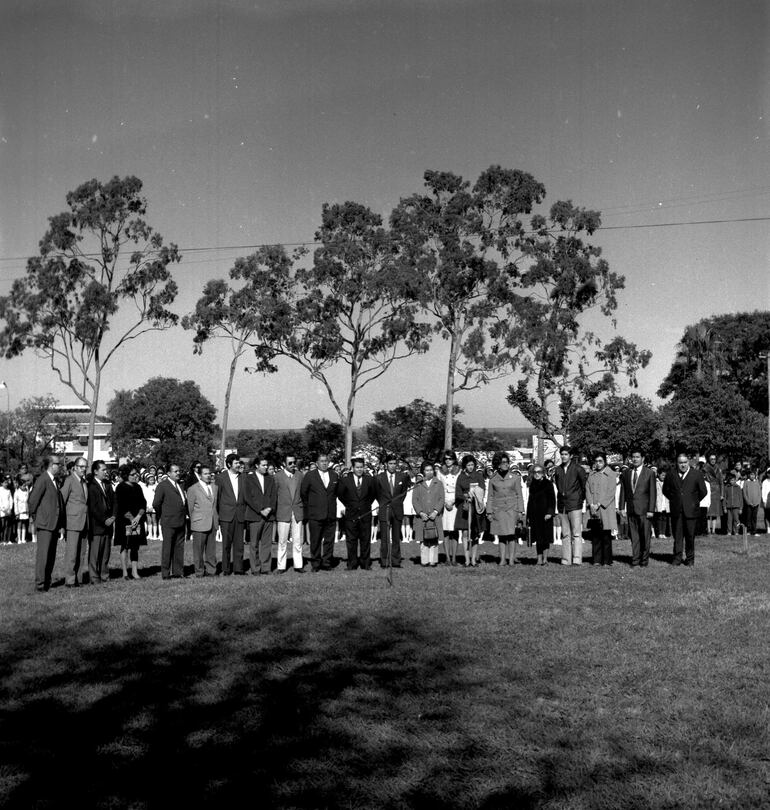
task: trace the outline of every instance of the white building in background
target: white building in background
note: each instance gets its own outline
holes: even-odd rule
[[[90,416],[90,410],[88,406],[83,405],[57,406],[51,410],[58,417],[70,418],[75,421],[74,431],[69,438],[55,443],[54,454],[62,456],[68,461],[87,456],[88,449],[88,435]],[[93,458],[89,459],[89,463],[96,461],[103,461],[110,465],[117,465],[118,461],[113,454],[108,438],[113,424],[104,418],[97,415],[94,436],[94,445]]]

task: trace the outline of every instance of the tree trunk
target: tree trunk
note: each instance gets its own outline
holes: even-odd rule
[[[98,406],[100,388],[101,368],[97,357],[95,368],[95,375],[93,392],[89,421],[87,456],[89,462],[93,464],[94,458],[94,443],[95,425]]]
[[[219,466],[224,469],[226,445],[227,430],[231,392],[240,352],[234,354],[231,362],[228,381],[226,389],[222,418],[222,436],[220,446],[220,455]]]
[[[351,467],[353,432],[353,422],[356,391],[354,380],[351,385],[351,390],[348,398],[346,414],[346,418],[342,422],[344,437],[345,466]]]
[[[453,450],[453,445],[454,392],[455,393],[454,385],[457,359],[458,349],[458,340],[456,331],[453,330],[450,339],[450,352],[447,373],[447,380],[445,410],[444,450]]]

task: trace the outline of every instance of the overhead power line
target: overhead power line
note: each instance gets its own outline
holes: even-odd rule
[[[694,220],[658,223],[646,223],[615,225],[601,225],[596,231],[668,228],[677,227],[770,221],[770,216],[730,218],[704,220]],[[317,241],[299,241],[295,242],[272,242],[240,245],[180,246],[179,251],[183,254],[210,252],[243,251],[254,250],[278,244],[288,247],[312,246],[322,244]],[[0,257],[0,262],[26,262],[28,257],[24,256],[15,257]],[[214,262],[220,259],[212,258],[189,261],[186,264]],[[96,253],[84,253],[82,258],[98,258],[100,254]]]

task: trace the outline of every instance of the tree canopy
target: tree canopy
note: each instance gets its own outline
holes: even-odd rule
[[[660,397],[669,397],[687,379],[719,381],[734,386],[736,390],[755,411],[768,415],[767,361],[761,355],[770,351],[770,311],[755,311],[750,313],[732,313],[707,318],[687,327],[677,348],[676,356],[669,372],[657,392]]]
[[[380,216],[358,203],[323,205],[321,225],[315,236],[320,246],[315,250],[311,267],[301,268],[292,276],[282,259],[281,248],[267,265],[268,275],[259,308],[263,326],[256,351],[256,370],[274,370],[276,358],[285,357],[297,363],[322,384],[340,420],[344,436],[345,459],[350,461],[356,398],[360,391],[387,372],[394,362],[427,349],[428,326],[418,322],[414,291],[415,276],[407,267],[394,261],[392,239]],[[332,371],[341,365],[347,366],[347,381],[343,388],[336,387]],[[277,288],[286,279],[286,288]]]
[[[570,421],[569,443],[585,454],[601,451],[611,454],[627,455],[633,446],[641,448],[647,458],[657,457],[664,448],[666,433],[661,424],[660,416],[650,401],[634,394],[625,397],[611,396],[597,404],[578,413]]]
[[[518,258],[513,253],[524,230],[522,215],[529,213],[545,194],[545,188],[528,173],[492,166],[482,173],[474,185],[449,172],[425,171],[424,180],[427,193],[403,198],[391,214],[391,224],[397,240],[401,259],[414,273],[419,282],[416,291],[422,307],[434,318],[433,331],[449,342],[445,404],[445,413],[454,413],[454,394],[462,390],[471,390],[509,372],[510,357],[499,342],[489,339],[489,329],[499,317],[503,306],[510,301],[512,280]],[[453,435],[453,420],[445,420],[444,445],[450,447],[458,441]]]
[[[181,382],[173,378],[155,377],[136,390],[119,390],[108,404],[107,413],[112,423],[111,440],[115,455],[137,461],[167,464],[174,462],[185,468],[196,460],[208,460],[212,454],[212,444],[217,428],[215,423],[216,411],[212,403],[203,396],[197,383],[191,380]]]
[[[280,246],[263,246],[255,253],[247,257],[238,258],[230,272],[231,284],[221,279],[214,279],[207,282],[193,312],[181,319],[183,328],[194,331],[193,353],[202,355],[205,344],[216,339],[229,341],[231,358],[223,405],[220,455],[224,457],[231,393],[237,365],[244,354],[258,345],[260,337],[266,334],[265,320],[273,316],[272,307],[276,301],[282,302],[292,287],[291,272],[292,260]],[[265,364],[261,371],[275,371],[273,365]]]
[[[548,438],[568,430],[573,417],[584,405],[595,403],[601,395],[616,392],[616,375],[624,372],[630,385],[636,388],[638,371],[648,364],[652,354],[617,335],[605,343],[598,333],[585,327],[582,316],[592,310],[609,319],[613,327],[618,294],[625,286],[624,278],[611,270],[598,247],[586,241],[600,225],[600,213],[579,207],[568,200],[554,203],[547,218],[537,214],[531,218],[531,232],[521,240],[522,249],[531,262],[519,277],[519,288],[510,307],[510,317],[499,325],[497,332],[513,356],[513,368],[519,377],[517,384],[509,387],[508,402]]]
[[[668,447],[671,456],[678,452],[725,454],[732,460],[748,458],[756,462],[767,455],[767,420],[749,406],[747,402],[734,387],[710,380],[689,377],[680,384],[670,402],[663,405],[660,410],[660,417],[667,434]]]
[[[141,194],[142,184],[137,177],[114,178],[103,184],[93,178],[65,196],[69,210],[49,218],[49,227],[40,242],[39,254],[27,260],[26,276],[14,281],[9,294],[0,298],[0,318],[5,323],[0,335],[0,349],[9,359],[31,349],[47,360],[59,379],[90,411],[88,455],[93,457],[93,437],[103,370],[123,345],[150,330],[166,329],[178,320],[168,308],[178,292],[168,266],[181,260],[176,245],[164,246],[162,237],[145,221],[147,202]],[[115,317],[124,310],[124,319]]]

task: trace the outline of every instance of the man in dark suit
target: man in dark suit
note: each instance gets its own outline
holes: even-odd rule
[[[58,540],[59,530],[65,526],[65,510],[56,478],[60,466],[58,460],[51,458],[44,458],[41,464],[41,472],[34,484],[29,497],[29,513],[37,532],[37,539],[35,581],[37,591],[48,591],[50,587]]]
[[[308,522],[312,572],[332,570],[334,539],[337,516],[336,493],[339,480],[337,473],[329,469],[329,457],[323,454],[318,456],[316,469],[310,470],[303,478],[300,489],[305,518]]]
[[[92,465],[92,479],[88,486],[89,538],[89,554],[88,561],[90,584],[109,581],[109,563],[115,516],[114,512],[115,506],[114,492],[107,476],[107,465],[102,461],[95,461]]]
[[[364,458],[352,458],[352,473],[342,477],[337,489],[337,497],[345,507],[344,524],[344,531],[347,549],[347,570],[354,570],[359,567],[365,570],[371,570],[370,544],[371,538],[372,506],[375,496],[374,480],[368,475],[364,475]]]
[[[250,544],[250,566],[252,575],[270,574],[273,532],[275,524],[275,514],[277,503],[277,494],[274,479],[268,473],[269,460],[264,456],[255,460],[254,470],[241,478],[245,508],[245,519],[249,526]]]
[[[87,462],[85,458],[80,458],[75,461],[69,474],[62,485],[61,496],[65,506],[66,519],[65,576],[65,587],[74,587],[78,586],[78,574],[80,570],[85,542],[88,536],[88,505],[87,501],[88,493],[85,477]]]
[[[295,454],[286,454],[282,468],[277,471],[274,478],[277,491],[277,503],[276,514],[278,534],[278,548],[277,571],[282,574],[287,568],[288,545],[291,541],[294,572],[303,573],[303,562],[302,551],[304,528],[304,513],[301,495],[301,485],[303,474],[297,470]]]
[[[186,532],[187,504],[185,494],[179,482],[180,470],[179,465],[170,463],[167,474],[167,479],[159,483],[154,496],[153,507],[158,516],[162,534],[161,563],[161,579],[182,578],[184,574],[184,543]]]
[[[644,455],[638,448],[631,451],[631,467],[623,472],[621,479],[621,489],[619,501],[620,511],[627,514],[632,547],[632,567],[648,567],[651,533],[651,521],[655,511],[657,490],[655,474],[649,468],[644,466]]]
[[[388,566],[389,557],[392,567],[401,568],[401,531],[404,515],[404,498],[411,485],[410,479],[404,474],[396,470],[398,458],[394,455],[388,455],[385,460],[387,469],[375,478],[375,492],[379,506],[378,515],[380,530],[380,565],[384,568]]]
[[[673,565],[677,566],[682,564],[683,545],[685,554],[684,565],[694,566],[694,556],[696,524],[700,513],[700,502],[706,497],[707,489],[703,475],[698,469],[691,467],[687,456],[682,453],[677,456],[677,470],[667,474],[663,484],[662,493],[669,501],[672,531],[674,539],[673,554]]]
[[[222,537],[222,572],[225,577],[233,573],[240,575],[244,573],[243,567],[245,507],[242,488],[240,484],[243,477],[241,473],[242,463],[237,454],[229,454],[225,459],[226,469],[219,476],[217,482],[217,509]]]

